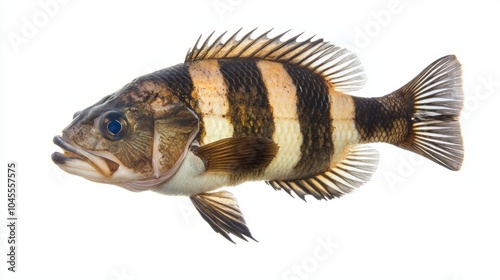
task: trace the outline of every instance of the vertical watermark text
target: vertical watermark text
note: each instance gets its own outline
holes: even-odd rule
[[[18,179],[17,168],[18,166],[16,162],[9,162],[7,165],[7,219],[6,223],[7,231],[7,265],[7,270],[13,272],[17,272],[17,261],[18,257],[17,252],[17,231],[18,227],[17,208],[17,185]]]

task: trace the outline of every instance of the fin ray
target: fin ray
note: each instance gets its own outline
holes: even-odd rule
[[[206,171],[215,172],[247,172],[265,167],[273,160],[277,153],[279,148],[277,144],[273,141],[269,139],[261,137],[239,137],[237,138],[227,138],[216,141],[195,149],[193,152],[205,162]]]
[[[328,170],[310,178],[291,180],[276,180],[265,182],[271,185],[274,189],[279,190],[283,189],[289,194],[293,196],[292,192],[304,200],[307,194],[311,195],[319,200],[324,199],[328,200],[339,197],[352,191],[370,180],[378,164],[378,152],[370,146],[364,145],[356,145],[348,148],[341,160]]]
[[[463,161],[463,143],[459,120],[460,112],[463,106],[463,95],[460,64],[454,55],[450,55],[441,58],[432,63],[411,81],[395,92],[414,102],[414,111],[412,119],[412,129],[406,140],[401,143],[395,145],[421,155],[451,170],[459,170]]]
[[[205,193],[192,196],[190,198],[194,206],[206,222],[212,227],[215,232],[219,233],[228,240],[235,243],[228,234],[232,234],[246,241],[248,240],[244,237],[250,238],[256,241],[252,236],[247,226],[239,207],[236,199],[230,192],[224,191],[212,193]]]
[[[225,32],[210,43],[213,33],[212,33],[200,44],[201,36],[194,45],[188,52],[184,62],[189,62],[206,59],[243,58],[253,58],[292,64],[308,69],[321,76],[326,80],[333,84],[337,90],[346,92],[361,89],[365,82],[365,74],[358,57],[353,53],[345,49],[326,42],[322,39],[314,39],[315,35],[303,41],[297,41],[303,33],[293,36],[288,39],[283,39],[289,31],[284,32],[274,37],[267,37],[272,29],[262,33],[254,38],[251,38],[256,29],[254,29],[244,35],[239,39],[236,38],[242,29],[240,29],[224,42],[222,42]]]

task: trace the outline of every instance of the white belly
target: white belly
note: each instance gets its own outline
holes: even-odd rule
[[[184,195],[188,196],[208,192],[229,184],[229,178],[226,174],[205,172],[205,168],[204,164],[200,158],[196,156],[190,151],[179,168],[179,169],[173,177],[159,186],[155,191],[169,195]]]

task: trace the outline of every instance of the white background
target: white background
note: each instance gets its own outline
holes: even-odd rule
[[[0,208],[0,279],[92,279],[96,280],[165,279],[422,279],[431,280],[500,279],[500,185],[498,181],[498,114],[500,86],[498,27],[500,6],[494,1],[327,1],[260,1],[238,0],[172,1],[124,1],[41,0],[37,1],[1,1],[0,111],[1,115]],[[213,31],[236,30],[241,27],[247,30],[257,27],[262,31],[275,27],[274,34],[290,29],[310,35],[315,34],[337,44],[349,47],[359,54],[367,72],[368,82],[364,89],[356,94],[367,97],[382,95],[400,87],[426,66],[443,55],[456,54],[462,64],[466,103],[463,113],[462,124],[466,155],[462,170],[454,173],[393,146],[378,145],[382,161],[376,174],[370,182],[353,193],[337,200],[316,202],[310,196],[307,203],[274,190],[262,182],[247,183],[233,189],[257,243],[238,240],[235,246],[212,231],[191,205],[188,198],[163,196],[155,193],[133,193],[114,186],[97,184],[62,172],[50,160],[51,153],[59,149],[51,141],[71,120],[73,113],[92,104],[138,76],[182,62],[186,52],[200,35]],[[6,185],[7,161],[18,162],[18,244],[16,274],[6,270]]]

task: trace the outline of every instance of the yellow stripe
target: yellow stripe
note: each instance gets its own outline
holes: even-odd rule
[[[221,74],[217,60],[203,60],[191,63],[189,67],[189,71],[193,84],[193,91],[192,95],[198,100],[198,104],[197,113],[201,114],[205,134],[200,144],[207,144],[225,138],[233,137],[233,126],[226,117],[228,110],[227,87]]]
[[[332,133],[332,137],[334,144],[335,152],[332,160],[332,164],[342,159],[337,157],[343,154],[344,150],[350,145],[359,143],[359,136],[355,122],[355,109],[353,100],[351,96],[335,91],[331,86],[329,90],[330,100],[330,112],[332,120],[332,124],[333,128]]]
[[[302,142],[302,136],[298,119],[296,88],[287,72],[284,68],[282,64],[268,61],[258,61],[257,64],[268,93],[268,99],[270,104],[273,109],[272,112],[275,125],[275,132],[273,136],[273,140],[280,148],[275,158],[266,169],[264,175],[265,179],[282,179],[293,178],[293,168],[301,158],[301,153],[300,149]]]

